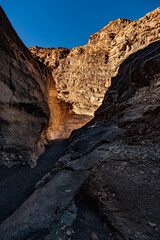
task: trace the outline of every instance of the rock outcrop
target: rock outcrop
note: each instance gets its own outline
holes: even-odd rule
[[[158,240],[160,237],[160,231],[159,227],[160,217],[159,198],[160,200],[159,181],[160,134],[160,41],[151,44],[147,47],[129,56],[121,65],[117,76],[112,79],[112,84],[106,94],[102,106],[95,112],[95,118],[85,126],[80,129],[73,132],[70,139],[71,142],[67,152],[55,165],[54,169],[37,185],[37,189],[16,212],[0,225],[1,239],[5,240],[36,239],[56,239],[57,231],[60,237],[63,236],[63,226],[64,214],[72,207],[75,196],[83,186],[83,191],[94,199],[101,214],[104,220],[112,226],[118,239],[133,240]]]
[[[106,91],[110,85],[111,81],[111,78],[117,75],[120,64],[131,54],[145,47],[152,42],[160,39],[160,7],[144,17],[136,21],[127,20],[122,18],[111,22],[101,30],[90,37],[87,45],[71,49],[61,48],[56,49],[54,48],[45,48],[35,47],[29,48],[33,55],[48,66],[52,73],[53,78],[55,82],[58,93],[58,98],[65,102],[71,104],[74,113],[89,115],[93,116],[95,111],[101,105]]]
[[[34,59],[29,51],[24,45],[17,35],[11,24],[7,18],[1,7],[0,8],[0,75],[0,90],[1,88],[0,100],[0,165],[11,166],[18,163],[29,163],[34,164],[37,158],[44,150],[44,140],[46,133],[46,128],[48,124],[50,115],[48,102],[49,86],[49,73],[46,66]]]

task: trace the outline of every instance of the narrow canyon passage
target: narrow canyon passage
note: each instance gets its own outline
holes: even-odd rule
[[[159,203],[160,195],[160,119],[160,7],[138,20],[133,21],[122,18],[112,21],[98,32],[91,35],[86,45],[69,49],[62,47],[26,47],[18,36],[0,5],[0,151],[0,240],[160,240],[160,207]]]
[[[41,155],[37,163],[37,166],[31,169],[29,165],[24,166],[20,165],[7,169],[0,168],[0,207],[1,205],[0,212],[0,222],[4,221],[7,218],[28,198],[35,189],[35,185],[38,181],[42,179],[44,175],[48,173],[52,169],[54,164],[63,154],[69,143],[68,139],[61,139],[52,141],[52,144],[48,146],[46,152]]]

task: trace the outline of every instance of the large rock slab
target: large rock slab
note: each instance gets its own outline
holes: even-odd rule
[[[49,82],[49,74],[47,69],[43,64],[36,61],[31,55],[29,51],[21,41],[1,8],[0,9],[0,83],[0,90],[1,88],[0,100],[0,165],[11,166],[20,162],[23,163],[28,163],[34,164],[37,158],[44,150],[44,139],[46,135],[45,130],[48,123],[50,114],[49,111],[48,100],[49,88],[48,90]]]
[[[6,240],[35,239],[46,236],[51,230],[52,223],[57,220],[58,210],[61,209],[65,210],[67,206],[71,201],[76,193],[79,191],[82,184],[86,176],[86,173],[63,170],[56,174],[52,180],[42,188],[37,189],[25,203],[7,220],[3,222],[0,228],[0,239]],[[12,221],[12,225],[10,225],[10,221]]]

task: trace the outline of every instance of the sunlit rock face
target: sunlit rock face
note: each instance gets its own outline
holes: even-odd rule
[[[56,88],[58,92],[58,98],[72,105],[73,112],[77,114],[84,114],[92,116],[94,115],[94,111],[101,105],[104,95],[111,83],[111,78],[116,76],[120,65],[129,55],[146,46],[153,41],[160,39],[160,8],[159,8],[136,21],[127,20],[122,18],[111,22],[99,32],[92,34],[87,45],[71,49],[61,48],[56,49],[54,48],[44,48],[34,47],[29,49],[33,55],[38,57],[38,59],[46,64],[52,72],[53,78],[56,84]]]
[[[50,115],[50,119],[49,124],[47,130],[47,136],[48,140],[59,139],[68,138],[73,130],[81,127],[86,124],[86,123],[92,119],[92,117],[87,115],[81,114],[76,114],[73,112],[72,105],[58,98],[58,93],[53,79],[52,76],[50,80],[49,95],[49,99]]]
[[[36,60],[43,62],[48,68],[51,73],[52,73],[52,77],[50,78],[49,97],[49,103],[51,115],[50,117],[49,126],[47,132],[47,136],[49,140],[55,139],[68,138],[73,130],[81,127],[86,124],[86,123],[92,119],[92,116],[90,116],[86,114],[76,114],[73,108],[73,104],[68,101],[64,99],[59,97],[59,93],[60,93],[56,86],[56,84],[53,73],[55,69],[59,66],[61,61],[65,58],[67,57],[71,50],[70,49],[62,48],[54,49],[56,48],[48,48],[32,47],[34,48],[29,48],[32,53],[32,54]]]
[[[48,82],[49,78],[49,74],[46,66],[41,63],[36,61],[31,55],[28,49],[24,45],[17,35],[2,9],[0,7],[0,83],[1,92],[0,97],[0,165],[11,166],[18,163],[27,163],[34,164],[37,158],[44,150],[44,139],[46,135],[46,128],[48,124],[50,115],[48,102],[49,86]]]

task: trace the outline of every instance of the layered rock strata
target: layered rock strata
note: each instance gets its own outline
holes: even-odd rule
[[[56,239],[57,230],[60,237],[63,236],[64,230],[63,221],[65,213],[72,207],[75,196],[83,186],[84,192],[94,198],[104,220],[112,226],[118,239],[133,240],[158,240],[160,237],[160,231],[159,227],[160,217],[159,198],[160,200],[159,181],[160,134],[160,41],[151,44],[147,47],[133,54],[124,61],[120,68],[117,76],[112,79],[112,84],[106,94],[102,105],[97,111],[93,120],[85,126],[80,129],[73,132],[70,139],[71,142],[67,152],[55,165],[52,171],[36,185],[37,189],[16,212],[0,225],[1,239],[5,240],[32,239]]]
[[[87,45],[71,49],[61,48],[56,49],[54,48],[43,48],[37,47],[29,48],[33,55],[38,57],[38,59],[46,64],[51,70],[58,94],[58,98],[72,105],[73,112],[77,114],[84,114],[93,116],[94,112],[101,104],[106,91],[110,85],[111,81],[111,77],[116,76],[120,65],[129,55],[143,48],[153,41],[160,39],[160,7],[152,12],[149,13],[144,17],[136,21],[127,20],[122,18],[111,22],[101,30],[90,37]]]
[[[44,151],[44,139],[46,135],[45,130],[48,124],[50,115],[48,102],[49,86],[49,73],[45,65],[35,60],[19,38],[6,16],[1,7],[0,8],[0,75],[0,90],[1,88],[0,100],[0,165],[11,166],[20,162],[23,163],[34,163],[39,155]]]

